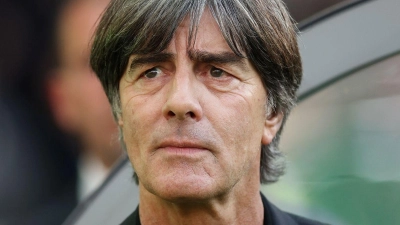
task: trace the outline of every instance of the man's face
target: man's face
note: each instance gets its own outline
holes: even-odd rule
[[[201,200],[210,199],[226,193],[234,187],[246,188],[246,185],[259,185],[260,145],[270,143],[280,125],[280,119],[276,117],[266,118],[266,93],[259,76],[248,60],[236,56],[227,44],[211,14],[206,10],[200,22],[194,46],[188,46],[188,20],[184,20],[177,30],[174,37],[166,50],[162,54],[140,55],[131,56],[127,69],[120,81],[120,92],[122,112],[119,124],[122,128],[128,154],[139,179],[141,191],[147,191],[164,199],[175,200],[197,199]]]

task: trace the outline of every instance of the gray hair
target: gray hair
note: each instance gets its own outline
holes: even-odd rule
[[[132,54],[148,54],[160,52],[167,48],[174,34],[176,29],[186,16],[190,19],[189,34],[189,43],[194,43],[200,18],[205,8],[209,8],[225,39],[233,52],[239,56],[248,58],[260,76],[267,92],[267,112],[269,117],[280,113],[284,115],[282,126],[270,144],[261,146],[260,173],[260,182],[265,183],[275,182],[284,173],[285,161],[282,154],[278,149],[279,138],[285,121],[296,100],[296,92],[301,82],[302,72],[301,60],[297,44],[296,27],[281,0],[113,0],[102,16],[93,42],[90,63],[101,81],[112,107],[114,115],[117,120],[120,114],[119,82],[127,66],[129,58]]]

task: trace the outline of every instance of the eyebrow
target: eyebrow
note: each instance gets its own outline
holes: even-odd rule
[[[249,70],[248,66],[245,62],[245,58],[237,55],[232,52],[225,52],[213,53],[205,51],[197,50],[189,50],[188,55],[191,61],[200,63],[213,64],[226,64],[236,66],[240,68],[245,71]],[[160,52],[158,53],[154,53],[143,55],[136,55],[133,59],[130,66],[130,71],[131,71],[140,66],[148,64],[161,63],[171,61],[175,58],[175,54],[167,52]]]
[[[165,62],[172,61],[175,56],[173,55],[175,54],[165,52],[162,52],[158,53],[154,53],[143,55],[138,55],[135,57],[133,59],[130,66],[130,71],[134,70],[137,67],[148,64],[159,63]]]
[[[205,51],[197,50],[189,50],[188,53],[190,59],[195,62],[205,63],[212,64],[225,64],[237,66],[241,68],[242,70],[247,71],[249,68],[245,62],[245,58],[237,55],[235,53],[231,52],[225,52],[213,53]]]

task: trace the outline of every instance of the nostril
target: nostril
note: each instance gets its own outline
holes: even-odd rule
[[[175,113],[171,111],[168,112],[168,117],[170,117],[170,118],[175,116]]]
[[[187,113],[193,120],[196,116],[194,112],[191,111]]]
[[[193,119],[196,118],[196,114],[194,112],[190,111],[186,113],[184,117],[188,117],[187,118],[189,117]],[[171,118],[175,117],[178,115],[172,111],[169,111],[167,114],[168,117]]]

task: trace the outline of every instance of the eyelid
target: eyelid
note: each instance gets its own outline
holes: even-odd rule
[[[223,67],[225,66],[211,65],[210,66],[209,71],[210,73],[212,69],[217,69],[222,71],[224,75],[222,76],[231,76],[237,78],[239,78],[235,75],[234,74],[234,70],[230,70]]]
[[[235,64],[229,63],[212,63],[208,66],[212,67],[222,70],[227,73],[230,74],[235,73],[233,72],[237,71],[237,68],[239,68],[234,65]]]
[[[128,73],[131,78],[137,79],[143,76],[145,72],[152,69],[158,67],[154,64],[138,64],[133,67],[129,69]]]
[[[230,74],[228,72],[221,68],[215,66],[211,66],[211,68],[209,70],[210,72],[214,70],[218,70],[221,71],[226,74]]]
[[[149,79],[153,79],[145,76],[147,75],[147,74],[154,71],[155,70],[156,70],[158,74],[155,76],[160,75],[161,72],[162,74],[162,70],[158,67],[150,67],[152,68],[145,70],[143,73],[142,72],[140,76],[143,77],[145,77]]]

